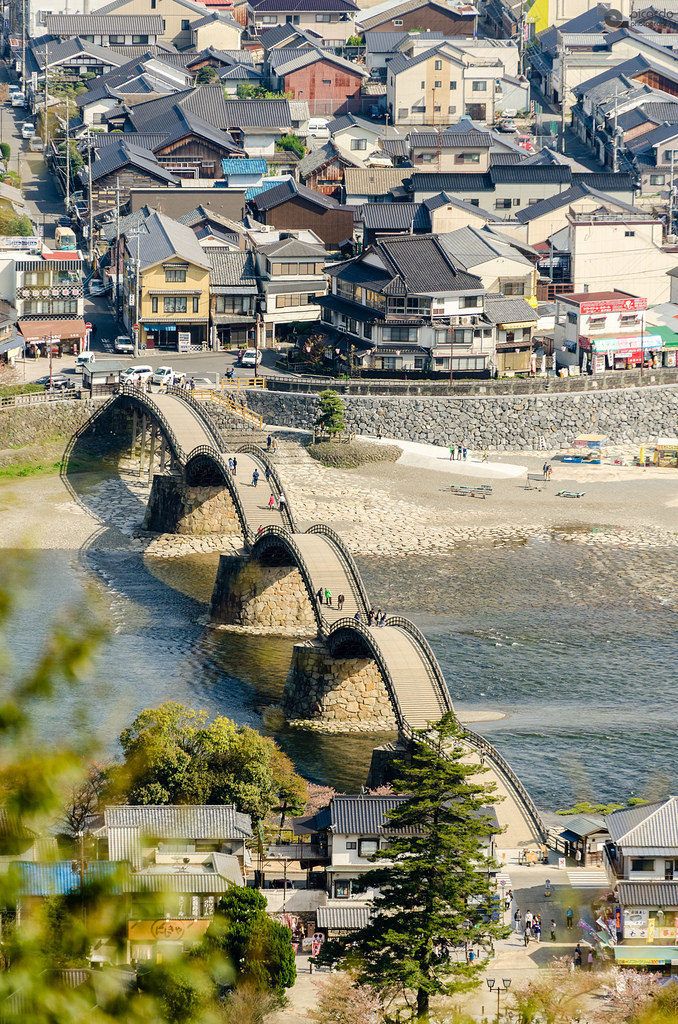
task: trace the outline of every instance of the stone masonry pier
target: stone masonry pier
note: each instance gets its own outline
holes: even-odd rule
[[[287,634],[294,631],[298,635],[316,635],[317,623],[302,577],[298,569],[292,566],[265,566],[248,557],[221,555],[212,598],[210,617],[213,622],[232,625],[253,626],[274,634],[278,631]]]
[[[145,529],[153,532],[197,536],[214,534],[241,533],[241,527],[229,492],[224,486],[190,486],[178,477],[154,474],[144,525]]]

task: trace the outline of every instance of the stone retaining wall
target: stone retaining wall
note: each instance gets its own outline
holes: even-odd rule
[[[101,401],[93,400],[65,400],[30,406],[11,406],[0,409],[0,448],[9,448],[20,447],[40,442],[68,441],[86,422],[101,405]]]
[[[373,733],[394,731],[397,726],[386,688],[376,663],[372,659],[344,658],[333,658],[321,643],[295,645],[291,664],[283,696],[283,710],[291,725],[332,733]]]
[[[157,473],[153,479],[144,525],[145,529],[153,532],[197,536],[216,534],[241,533],[241,527],[228,489],[224,486],[188,486],[178,478]]]
[[[218,623],[256,627],[274,634],[278,631],[315,636],[317,629],[316,619],[301,575],[297,568],[288,566],[266,567],[255,561],[231,556],[221,556],[211,604],[211,620]]]
[[[423,442],[464,443],[472,449],[514,450],[539,448],[542,442],[547,450],[567,446],[580,433],[600,433],[608,437],[611,443],[646,442],[659,435],[675,435],[678,422],[678,384],[645,388],[592,393],[481,397],[417,397],[345,396],[347,427],[354,432]],[[268,423],[310,429],[316,416],[317,399],[316,395],[249,390],[247,394],[248,405]]]

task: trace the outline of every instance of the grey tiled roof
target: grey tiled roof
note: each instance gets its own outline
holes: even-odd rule
[[[51,35],[70,37],[88,35],[144,35],[161,36],[164,31],[162,16],[149,14],[103,15],[95,14],[56,14],[48,15],[46,21],[46,31]]]
[[[319,62],[325,61],[361,77],[367,77],[368,73],[363,67],[316,47],[310,46],[302,49],[296,48],[291,50],[285,49],[278,49],[271,52],[268,59],[273,72],[280,77]]]
[[[436,0],[402,0],[402,2],[395,2],[391,4],[383,3],[377,5],[373,8],[365,11],[356,19],[363,31],[370,29],[393,19],[428,6],[428,2],[432,2],[437,6],[442,7],[452,14],[460,15],[462,6],[450,3],[436,2]]]
[[[151,215],[145,222],[145,231],[140,234],[138,239],[141,268],[152,266],[161,261],[177,255],[198,266],[208,269],[210,265],[207,257],[191,228],[154,210]],[[132,244],[128,238],[128,247]]]
[[[551,164],[535,165],[527,165],[523,164],[512,165],[496,165],[492,166],[489,173],[493,184],[541,184],[552,183],[556,184],[565,183],[569,184],[572,180],[572,172],[568,165]]]
[[[389,73],[398,74],[422,63],[424,63],[437,55],[442,59],[446,59],[452,63],[463,64],[464,60],[461,54],[452,54],[446,49],[445,42],[429,49],[416,53],[411,56],[400,54],[392,59],[388,65]]]
[[[155,179],[171,184],[178,184],[177,180],[172,173],[161,165],[150,150],[140,148],[132,144],[133,134],[129,142],[122,137],[118,135],[118,145],[112,145],[98,151],[92,167],[92,180],[97,181],[109,174],[127,166],[131,166]]]
[[[293,13],[318,12],[353,13],[358,9],[353,0],[252,0],[252,5],[255,14],[272,12],[283,13]]]
[[[672,848],[678,851],[678,797],[670,796],[664,800],[651,804],[618,811],[606,816],[605,820],[613,841],[621,846],[644,847],[651,849],[662,848]]]
[[[251,128],[277,128],[288,131],[292,123],[292,113],[289,101],[285,99],[260,99],[242,100],[234,99],[225,101],[226,127],[246,129]]]
[[[494,186],[489,173],[420,172],[409,170],[412,181],[412,188],[414,192],[470,192],[493,191]]]
[[[113,146],[120,144],[121,140],[128,141],[138,148],[153,151],[157,148],[161,148],[167,138],[166,133],[125,133],[107,132],[92,134],[91,139],[95,152],[100,152]]]
[[[621,173],[573,172],[572,177],[573,184],[582,184],[600,192],[616,192],[623,191],[634,192],[634,182],[631,175]]]
[[[564,207],[586,195],[588,191],[586,187],[576,183],[562,192],[538,202],[516,213],[516,219],[521,223],[527,223],[557,209]]]
[[[275,186],[256,196],[250,201],[255,208],[261,211],[272,209],[297,196],[315,205],[325,209],[335,208],[339,206],[337,201],[314,190],[310,189],[291,180],[287,180]]]
[[[599,815],[576,815],[563,819],[566,829],[582,837],[601,832],[606,832],[607,828],[604,817]]]
[[[408,231],[413,230],[430,231],[430,220],[427,209],[423,204],[407,203],[367,203],[355,208],[354,222],[362,223],[367,230],[393,230]]]
[[[433,131],[418,131],[410,133],[410,148],[429,148],[452,149],[471,147],[490,147],[492,140],[491,133],[472,128],[468,130],[447,130],[439,132]]]
[[[186,111],[197,115],[214,127],[221,129],[227,128],[227,102],[224,97],[223,88],[219,85],[206,85],[194,88],[188,88],[169,96],[151,100],[135,105],[131,110],[129,116],[136,131],[147,131],[146,125],[157,119],[162,115],[171,112],[173,107],[178,104]]]
[[[365,44],[367,52],[376,53],[385,53],[394,52],[402,41],[408,38],[408,32],[404,31],[396,31],[392,32],[380,31],[365,31]],[[427,32],[427,39],[429,35]]]
[[[115,67],[127,63],[128,58],[124,57],[108,48],[103,47],[76,37],[65,40],[51,41],[46,44],[32,43],[30,49],[38,68],[43,71],[47,60],[51,68],[55,63],[65,61],[81,53],[85,53],[101,60],[102,64]]]
[[[446,252],[454,261],[456,265],[467,270],[484,262],[501,257],[521,263],[527,268],[532,268],[532,262],[516,249],[507,241],[475,227],[466,226],[438,236],[441,243]]]
[[[334,833],[342,835],[362,835],[366,836],[382,834],[393,830],[388,828],[387,813],[405,802],[406,798],[397,796],[378,796],[360,795],[358,796],[337,796],[332,799],[330,805],[331,821]]]
[[[250,816],[239,812],[231,805],[109,805],[104,810],[105,825],[110,828],[138,828],[159,839],[182,838],[192,839],[235,838],[249,837],[252,833]]]
[[[234,883],[231,879],[216,872],[204,871],[171,872],[140,871],[130,874],[128,881],[129,891],[139,893],[154,893],[165,894],[178,893],[216,895],[224,893],[231,889]]]
[[[599,74],[593,76],[589,79],[573,87],[571,91],[577,96],[586,94],[594,88],[624,76],[631,76],[650,69],[650,62],[643,56],[637,55]]]
[[[665,141],[675,138],[678,133],[678,123],[674,123],[660,125],[639,137],[629,141],[626,144],[627,149],[633,153],[638,153],[646,151],[655,146]]]
[[[619,881],[616,888],[619,901],[624,907],[639,908],[673,908],[678,911],[678,881],[661,881],[641,882]]]
[[[178,217],[177,220],[181,223],[193,228],[197,225],[206,222],[216,225],[228,232],[237,236],[245,234],[245,229],[243,224],[225,216],[217,210],[202,205],[198,205],[193,209]]]
[[[437,195],[425,200],[424,203],[429,210],[433,211],[443,206],[450,205],[489,222],[500,222],[501,218],[483,209],[457,197],[445,192],[442,192]]]
[[[278,259],[288,259],[311,258],[315,260],[325,260],[327,254],[324,246],[305,242],[293,237],[287,237],[269,244],[259,244],[257,248],[268,256]]]
[[[262,32],[259,36],[259,40],[265,51],[277,46],[282,42],[296,38],[300,40],[311,42],[321,42],[322,36],[309,30],[303,29],[299,26],[295,26],[289,23],[277,25]]]
[[[352,906],[349,902],[338,906],[319,906],[316,912],[316,919],[317,927],[331,931],[353,931],[363,928],[368,924],[370,917],[370,909],[366,906]]]
[[[257,293],[257,280],[252,251],[229,252],[224,249],[209,247],[205,251],[211,265],[210,274],[210,283],[213,291],[219,289],[219,294],[245,294],[249,295]]]
[[[536,311],[522,298],[486,296],[485,305],[485,315],[489,322],[495,324],[513,324],[529,322],[537,323],[538,317]]]

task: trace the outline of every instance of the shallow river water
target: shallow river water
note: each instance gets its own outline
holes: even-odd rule
[[[457,707],[503,711],[506,718],[474,726],[493,740],[517,770],[541,806],[552,810],[575,799],[675,792],[678,757],[678,685],[678,615],[675,605],[675,552],[601,549],[562,542],[536,542],[522,546],[456,550],[455,555],[417,563],[361,560],[368,591],[388,610],[407,612],[425,632],[441,662]],[[114,753],[117,735],[139,709],[172,699],[224,714],[274,734],[306,776],[346,791],[363,784],[375,739],[368,737],[328,737],[286,729],[276,711],[290,660],[293,641],[242,635],[208,628],[205,614],[217,561],[211,556],[143,560],[138,554],[92,549],[80,558],[73,552],[43,552],[35,557],[32,582],[12,628],[12,647],[19,664],[28,662],[53,614],[82,595],[88,585],[110,621],[112,636],[98,656],[91,681],[38,713],[41,734],[55,739],[78,727],[78,715],[86,713],[103,746]]]

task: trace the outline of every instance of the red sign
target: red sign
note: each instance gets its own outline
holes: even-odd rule
[[[643,310],[647,309],[648,303],[646,298],[632,297],[608,300],[595,300],[580,302],[580,315],[600,314],[618,312],[629,312]]]
[[[86,322],[85,325],[86,330],[91,330],[93,325],[92,324],[91,322]]]

